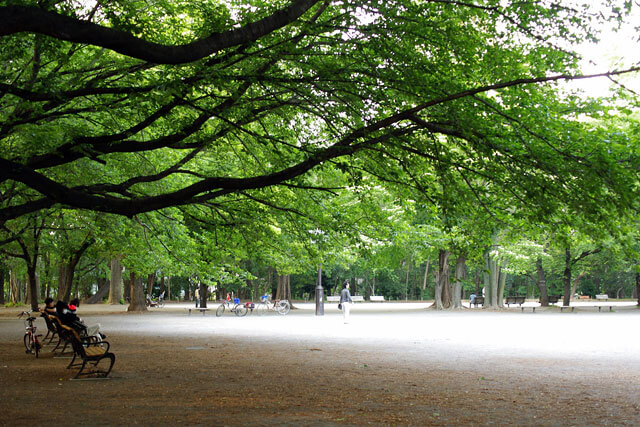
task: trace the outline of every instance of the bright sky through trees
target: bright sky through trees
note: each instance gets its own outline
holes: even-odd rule
[[[599,43],[585,43],[577,47],[577,51],[583,56],[582,69],[585,74],[595,74],[614,69],[624,69],[640,64],[640,33],[638,27],[640,20],[640,4],[636,3],[632,6],[631,13],[619,29],[613,28],[618,24],[612,21],[609,26],[602,30]],[[608,78],[602,77],[592,79],[575,81],[570,85],[583,89],[589,96],[607,96],[610,88],[615,84]],[[617,77],[616,80],[635,92],[640,94],[640,76],[636,73]]]

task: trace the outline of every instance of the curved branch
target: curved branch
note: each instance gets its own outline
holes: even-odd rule
[[[43,10],[35,7],[15,6],[0,7],[0,37],[21,32],[41,33],[57,39],[103,47],[131,57],[158,64],[178,64],[196,61],[224,49],[254,41],[295,21],[320,0],[294,0],[289,6],[278,10],[269,16],[239,28],[212,34],[206,38],[182,45],[172,46],[145,41],[125,32]]]

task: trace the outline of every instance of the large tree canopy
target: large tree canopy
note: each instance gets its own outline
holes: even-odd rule
[[[412,185],[429,199],[444,181],[466,186],[480,204],[501,192],[536,213],[546,213],[561,199],[571,210],[599,212],[603,205],[613,209],[631,206],[637,179],[629,175],[629,162],[637,163],[624,135],[608,133],[577,118],[602,112],[599,106],[572,96],[560,100],[551,82],[576,77],[577,56],[561,47],[593,36],[592,25],[604,15],[556,1],[510,2],[492,0],[476,2],[402,0],[378,1],[183,1],[137,2],[122,0],[111,2],[0,2],[0,174],[2,196],[0,218],[3,223],[53,207],[79,208],[131,216],[172,206],[201,203],[215,219],[238,199],[269,204],[274,185],[309,191],[327,190],[329,185],[310,170],[335,167],[348,172],[355,183],[366,173],[388,182]]]

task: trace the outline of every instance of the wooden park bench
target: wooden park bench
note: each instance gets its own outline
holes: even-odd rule
[[[58,338],[57,344],[54,349],[55,350],[60,344],[61,339],[58,333],[58,328],[55,322],[52,318],[57,317],[49,314],[43,311],[42,313],[42,317],[45,321],[47,328],[47,333],[41,341],[47,345],[52,343],[55,338]],[[48,338],[48,342],[46,344],[45,342]]]
[[[384,302],[384,296],[380,295],[371,295],[369,298],[370,301],[373,302]]]
[[[77,331],[65,325],[61,325],[60,331],[62,338],[70,343],[74,352],[73,357],[67,369],[74,367],[80,366],[80,370],[76,374],[73,379],[78,379],[82,376],[86,377],[90,376],[94,376],[98,378],[106,378],[109,374],[115,362],[115,355],[109,351],[110,346],[107,341],[98,341],[88,342],[81,339]],[[97,369],[98,365],[103,359],[108,359],[109,365],[107,369]],[[93,365],[94,369],[90,371],[84,372],[85,367],[89,364]]]
[[[212,309],[208,307],[202,308],[204,307],[190,307],[186,308],[186,311],[187,309],[189,317],[191,315],[191,311],[200,311],[204,317],[205,314],[206,312],[207,311]]]
[[[329,295],[325,298],[327,298],[327,302],[339,302],[340,300],[340,296],[338,295]]]
[[[351,295],[352,302],[364,302],[364,297],[361,295],[353,295],[352,297]]]
[[[509,308],[510,304],[517,304],[521,306],[525,301],[525,297],[523,296],[507,296],[505,300],[505,303]]]
[[[473,301],[474,302],[470,302],[470,306],[473,305],[477,308],[478,305],[480,305],[484,306],[484,302],[485,298],[476,296]]]
[[[608,294],[596,294],[595,297],[596,300],[602,300],[607,301],[609,299]]]

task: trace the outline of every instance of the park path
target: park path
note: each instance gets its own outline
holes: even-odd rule
[[[64,422],[69,409],[85,417],[100,416],[100,424],[169,423],[241,425],[393,424],[412,425],[640,425],[640,342],[635,338],[640,311],[628,308],[614,312],[580,311],[576,313],[467,310],[460,312],[437,312],[418,306],[368,305],[355,306],[350,324],[344,325],[339,312],[328,306],[324,317],[316,317],[306,305],[286,316],[279,315],[236,317],[193,314],[188,317],[183,306],[174,306],[140,315],[86,307],[86,322],[100,322],[118,358],[110,381],[70,382],[64,359],[31,359],[20,350],[21,324],[5,312],[0,316],[0,412],[14,425]],[[35,416],[24,408],[51,393],[68,400],[68,405]]]

